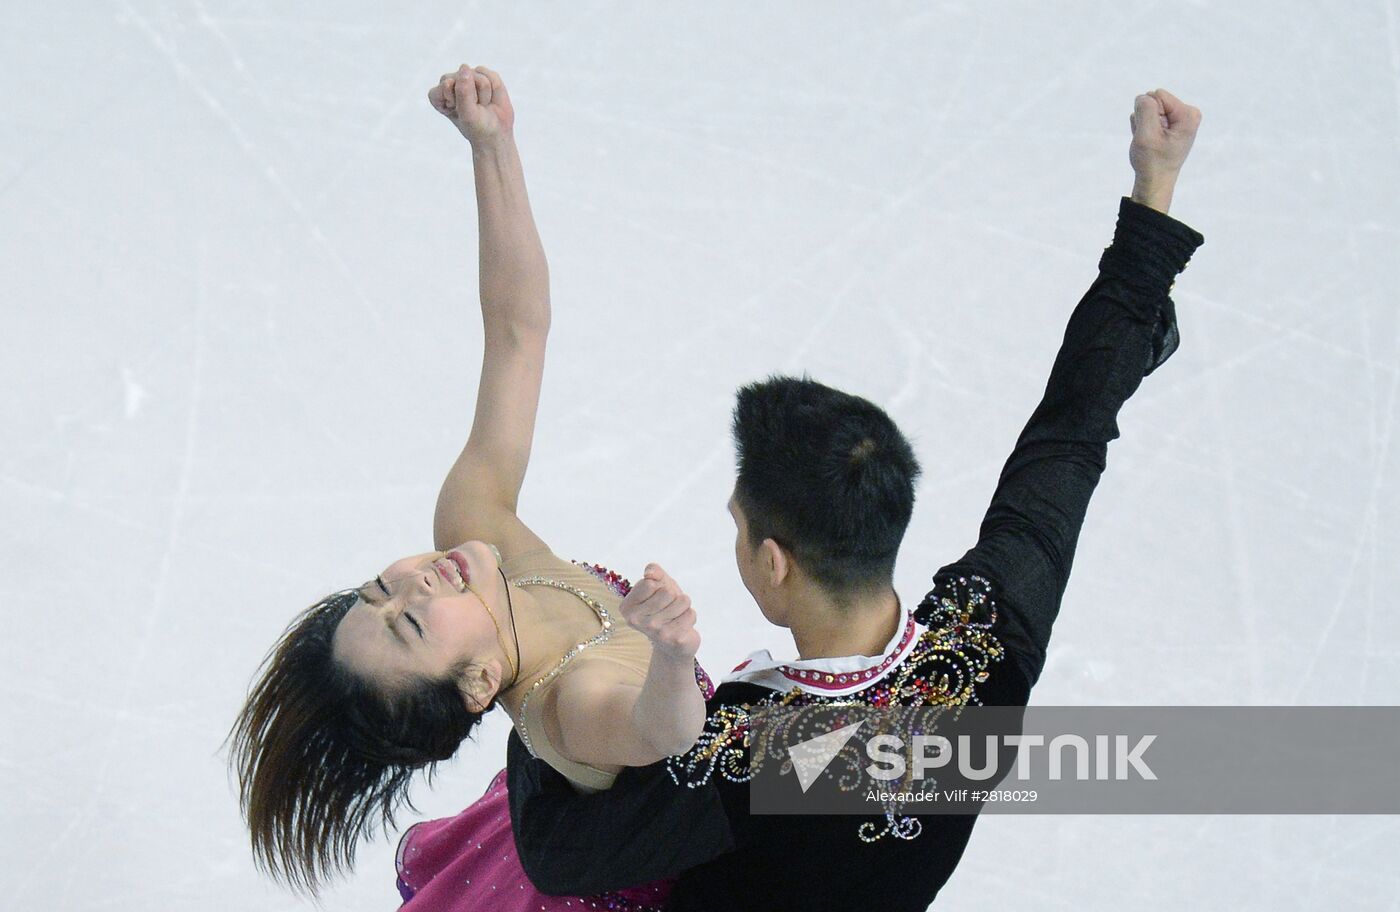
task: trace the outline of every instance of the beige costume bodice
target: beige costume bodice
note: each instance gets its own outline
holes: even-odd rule
[[[646,636],[623,620],[619,611],[622,595],[601,578],[606,571],[591,572],[580,565],[557,557],[548,547],[513,555],[501,562],[501,569],[514,589],[519,581],[540,577],[581,590],[607,610],[611,624],[605,635],[594,639],[583,649],[576,649],[552,677],[529,692],[515,725],[532,755],[542,759],[568,779],[581,792],[596,792],[611,788],[617,774],[563,757],[549,741],[540,714],[544,694],[569,673],[603,674],[640,686],[645,680],[652,653],[651,645]],[[597,618],[593,610],[575,594],[571,594],[580,612]],[[525,583],[523,587],[536,591],[546,583]],[[601,623],[597,631],[604,633]]]

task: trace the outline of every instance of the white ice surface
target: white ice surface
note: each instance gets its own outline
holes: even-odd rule
[[[1400,377],[1400,3],[1344,3],[515,3],[21,2],[0,9],[0,272],[4,302],[0,470],[4,631],[0,638],[0,907],[17,910],[310,909],[255,872],[220,748],[257,663],[296,609],[430,545],[433,501],[468,429],[480,360],[476,215],[468,146],[424,99],[438,75],[462,62],[496,68],[510,87],[531,200],[550,263],[554,323],[537,435],[520,513],[564,556],[602,562],[632,577],[656,559],[688,587],[701,614],[702,662],[720,673],[755,647],[791,653],[783,632],[764,625],[733,568],[728,417],[734,388],[771,371],[802,372],[883,403],[913,438],[926,471],[896,578],[906,600],[971,544],[1001,464],[1040,394],[1069,312],[1091,280],[1131,181],[1128,118],[1135,94],[1164,86],[1205,113],[1171,211],[1208,238],[1175,288],[1183,345],[1128,405],[1090,513],[1036,703],[1046,704],[1390,704],[1400,702],[1397,392]],[[1396,817],[996,817],[982,820],[939,909],[1400,909]],[[475,799],[503,761],[504,719],[496,719],[416,798],[422,817],[451,814]],[[392,839],[378,839],[327,897],[327,909],[395,909]]]

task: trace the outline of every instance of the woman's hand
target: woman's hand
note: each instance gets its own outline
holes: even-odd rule
[[[480,66],[473,68],[463,63],[457,72],[444,74],[439,83],[428,92],[431,105],[450,120],[474,146],[494,143],[513,136],[514,111],[503,82],[498,74],[488,68]]]
[[[1133,138],[1130,148],[1130,161],[1139,182],[1149,183],[1174,181],[1189,153],[1202,117],[1200,110],[1183,102],[1164,89],[1136,96],[1134,113],[1130,117]]]
[[[643,633],[651,640],[654,650],[672,658],[693,659],[700,645],[700,635],[695,627],[696,613],[691,606],[690,598],[682,592],[679,586],[658,564],[647,564],[643,579],[633,586],[620,605],[620,613],[629,624]]]
[[[558,731],[554,745],[566,758],[599,766],[613,765],[644,766],[688,750],[700,735],[706,720],[706,703],[695,676],[695,657],[700,641],[690,600],[658,564],[647,564],[644,575],[621,601],[620,614],[629,624],[646,634],[653,648],[643,685],[616,682],[607,675],[565,675],[554,703]]]

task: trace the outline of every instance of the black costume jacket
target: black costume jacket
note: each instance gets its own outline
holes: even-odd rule
[[[975,815],[895,817],[749,815],[742,720],[751,707],[846,700],[872,703],[1025,706],[1041,670],[1089,500],[1106,464],[1107,443],[1118,436],[1117,412],[1144,379],[1173,354],[1180,342],[1170,288],[1204,237],[1173,218],[1123,197],[1113,241],[1100,258],[1099,275],[1072,313],[1041,402],[1027,424],[1001,474],[975,547],[933,575],[933,588],[904,620],[885,655],[778,663],[757,652],[721,683],[709,701],[705,731],[690,752],[644,767],[623,769],[610,791],[578,795],[558,772],[530,756],[514,732],[508,746],[510,809],[517,848],[527,874],[544,893],[589,895],[679,874],[669,907],[678,910],[926,910],[965,851]]]

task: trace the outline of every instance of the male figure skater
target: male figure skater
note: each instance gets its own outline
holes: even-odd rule
[[[730,505],[738,530],[736,552],[741,576],[766,619],[791,629],[801,660],[783,663],[760,651],[738,666],[709,700],[706,730],[690,753],[622,772],[611,790],[583,796],[511,735],[508,754],[509,793],[516,843],[527,874],[545,892],[585,895],[679,874],[668,908],[680,910],[925,910],[951,874],[969,839],[976,816],[883,817],[749,815],[742,722],[753,707],[859,700],[874,705],[1025,705],[1042,668],[1089,500],[1106,465],[1107,443],[1120,435],[1115,419],[1122,405],[1179,345],[1171,285],[1205,238],[1167,214],[1176,180],[1201,120],[1200,111],[1161,89],[1136,98],[1129,158],[1136,175],[1132,196],[1121,199],[1113,242],[1101,256],[1098,276],[1071,315],[1044,394],[1004,466],[974,547],[933,576],[934,587],[911,613],[891,588],[896,552],[911,514],[918,465],[906,440],[885,413],[868,402],[806,379],[774,378],[741,389],[733,417],[739,471]]]

